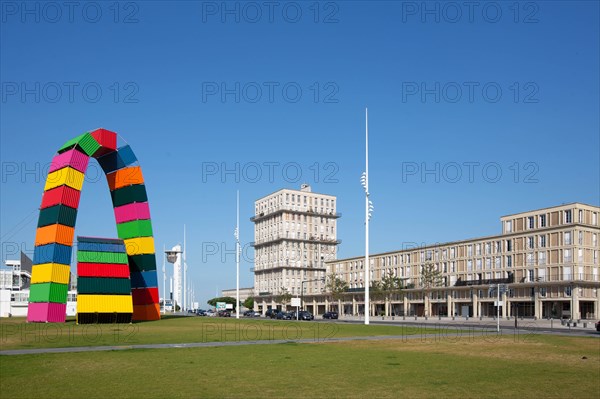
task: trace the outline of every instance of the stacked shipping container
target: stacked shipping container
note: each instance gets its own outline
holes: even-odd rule
[[[159,297],[153,234],[148,201],[142,172],[140,167],[135,165],[137,159],[129,146],[123,146],[116,152],[109,153],[97,159],[105,173],[110,190],[113,203],[118,235],[125,242],[131,279],[133,306],[133,320],[156,320],[160,318]]]
[[[85,278],[121,279],[128,278],[131,284],[131,295],[134,320],[155,320],[160,318],[154,243],[147,196],[141,169],[133,152],[128,145],[117,148],[117,134],[102,128],[71,139],[61,147],[52,162],[44,189],[35,243],[30,304],[27,321],[50,322],[63,322],[65,318],[67,291],[75,223],[84,176],[91,156],[96,158],[106,175],[113,203],[119,239],[124,240],[125,250],[118,258],[126,262],[105,262],[111,251],[100,251],[92,261],[81,261],[83,266],[78,265],[79,284],[92,284]],[[121,292],[125,289],[121,284],[117,290]]]
[[[131,287],[127,256],[123,240],[119,239],[96,238],[90,237],[78,237],[77,265],[78,279],[77,292],[77,322],[81,324],[94,323],[131,323],[133,311],[131,293]]]
[[[51,163],[43,194],[38,221],[35,243],[32,274],[28,312],[28,321],[41,322],[64,322],[66,317],[66,304],[70,273],[70,264],[74,229],[84,175],[90,157],[97,148],[98,144],[94,145],[90,140],[89,133],[72,140],[73,143],[82,141],[82,145],[68,148],[63,146]]]

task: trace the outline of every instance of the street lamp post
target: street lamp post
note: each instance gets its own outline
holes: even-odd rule
[[[368,157],[368,110],[365,108],[365,171],[361,177],[361,183],[365,192],[365,319],[364,323],[368,326],[370,319],[370,275],[369,252],[369,221],[371,217],[373,209],[373,205],[369,198],[370,197],[369,188]]]

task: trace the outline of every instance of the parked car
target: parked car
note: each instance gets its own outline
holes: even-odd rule
[[[336,312],[331,311],[323,314],[323,319],[338,319],[338,313]]]
[[[600,321],[597,321],[595,325],[597,333],[598,332],[600,332]]]
[[[268,309],[265,314],[266,317],[272,318],[276,318],[277,314],[279,311],[276,309]]]
[[[291,313],[287,312],[283,312],[281,311],[277,313],[276,318],[282,320],[291,320],[292,318],[292,317]]]
[[[251,310],[248,310],[243,313],[243,315],[246,317],[259,317],[261,316],[260,312],[255,311]]]
[[[217,313],[217,315],[220,317],[231,317],[231,312],[226,310],[222,310]]]
[[[314,320],[314,316],[310,312],[306,311],[300,311],[298,317],[301,320]]]
[[[197,310],[196,315],[199,316],[207,316],[207,311],[202,309],[198,309],[200,310]]]

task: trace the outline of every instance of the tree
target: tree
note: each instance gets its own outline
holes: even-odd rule
[[[206,303],[212,306],[216,308],[217,302],[224,302],[227,304],[232,304],[235,310],[236,308],[236,299],[232,297],[218,297],[210,299]]]
[[[326,286],[326,290],[331,293],[332,299],[339,300],[348,289],[348,285],[347,282],[338,277],[336,274],[332,273],[327,277]]]
[[[389,305],[388,305],[391,300],[392,295],[400,293],[404,288],[404,282],[401,278],[397,277],[390,273],[387,273],[382,279],[380,283],[381,287],[381,291],[385,300],[386,306],[386,316],[389,316]]]
[[[292,297],[291,293],[288,292],[287,288],[284,287],[280,289],[280,292],[276,299],[276,302],[278,302],[282,304],[284,308],[284,311],[287,306],[287,302],[288,304],[290,302]]]
[[[326,290],[331,294],[332,298],[338,302],[338,312],[341,312],[341,299],[346,291],[348,290],[348,285],[346,281],[338,277],[335,273],[331,273],[327,278],[326,283]]]
[[[441,286],[442,282],[442,273],[436,269],[433,264],[429,264],[422,266],[421,275],[421,284],[424,289],[429,290],[433,288]]]
[[[254,303],[255,301],[253,297],[249,297],[243,302],[243,306],[248,309],[253,309],[254,307]]]
[[[369,293],[370,299],[375,300],[379,300],[383,299],[385,295],[383,290],[382,283],[378,280],[372,280],[370,284],[369,290],[370,292]]]
[[[369,292],[369,300],[372,301],[378,301],[384,298],[384,294],[381,286],[381,282],[378,280],[372,280],[370,281]],[[365,307],[364,312],[365,310],[365,314],[370,314],[372,309],[368,309]],[[366,306],[366,299],[365,301],[365,306]],[[372,302],[368,302],[371,304],[372,306]],[[366,297],[366,293],[365,291],[365,295]]]
[[[432,264],[427,264],[421,267],[421,286],[425,293],[427,297],[427,303],[425,307],[425,316],[428,316],[428,309],[430,301],[430,293],[433,288],[441,286],[443,281],[442,277],[442,273]]]

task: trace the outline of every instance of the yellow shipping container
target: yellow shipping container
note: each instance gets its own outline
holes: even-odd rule
[[[139,238],[125,239],[124,242],[126,247],[126,251],[128,255],[151,254],[155,253],[154,241],[153,237],[137,237]]]
[[[77,313],[133,313],[132,297],[129,295],[86,295],[82,294],[77,296]]]
[[[54,188],[62,185],[66,185],[75,189],[81,191],[83,184],[84,178],[84,174],[75,169],[70,167],[66,167],[48,174],[45,186],[44,191],[47,191]]]
[[[62,284],[68,284],[70,275],[70,267],[71,266],[57,263],[47,263],[43,264],[35,265],[32,268],[31,284],[51,282]]]

